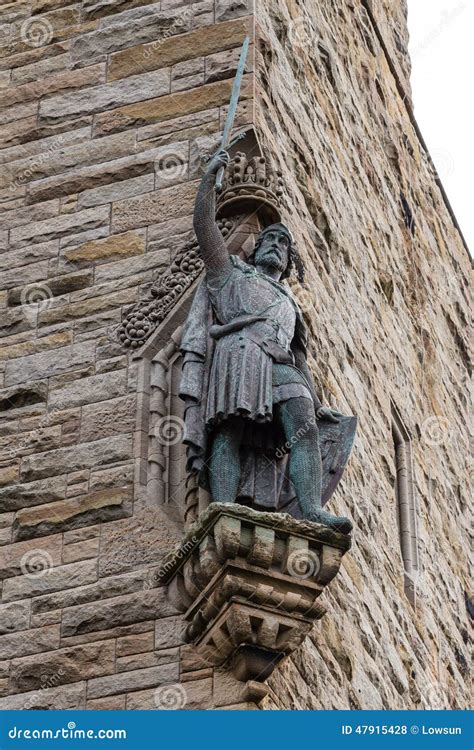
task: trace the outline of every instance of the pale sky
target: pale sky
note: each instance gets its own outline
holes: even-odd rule
[[[459,224],[472,254],[474,253],[474,193],[472,186],[474,171],[473,143],[474,39],[474,0],[408,0],[408,23],[410,35],[410,51],[412,63],[412,85],[415,116]]]

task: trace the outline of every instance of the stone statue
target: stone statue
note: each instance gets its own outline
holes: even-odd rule
[[[252,258],[249,263],[229,254],[215,219],[215,176],[219,169],[228,165],[229,155],[221,149],[210,161],[198,191],[194,212],[194,226],[206,269],[206,278],[197,291],[184,329],[182,341],[183,371],[180,393],[185,402],[185,415],[188,470],[199,473],[201,485],[210,490],[213,501],[227,503],[239,502],[258,509],[287,510],[297,505],[295,516],[324,524],[346,534],[353,528],[350,519],[330,514],[322,508],[323,467],[320,445],[320,430],[323,425],[337,429],[340,421],[346,418],[321,403],[316,393],[306,359],[306,333],[301,313],[287,286],[282,283],[294,265],[301,280],[304,270],[289,229],[280,223],[267,226],[258,237]],[[352,445],[353,436],[346,439],[345,464]]]

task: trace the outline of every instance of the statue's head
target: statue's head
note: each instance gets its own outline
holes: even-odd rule
[[[292,235],[289,229],[282,223],[276,223],[265,228],[260,234],[255,245],[253,258],[253,262],[256,266],[273,273],[277,270],[280,274],[279,279],[287,278],[290,274],[292,267],[295,266],[297,273],[298,279],[302,282],[304,278],[304,268],[300,257],[296,249]]]

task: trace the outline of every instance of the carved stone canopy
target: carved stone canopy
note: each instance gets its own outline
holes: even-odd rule
[[[218,196],[216,213],[218,218],[226,217],[238,213],[256,212],[262,220],[263,226],[280,221],[279,199],[283,193],[283,183],[281,172],[273,170],[271,166],[261,154],[251,155],[239,150],[233,157],[225,173],[225,178],[222,191]]]

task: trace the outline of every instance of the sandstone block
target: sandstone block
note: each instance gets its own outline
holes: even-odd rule
[[[14,511],[26,507],[48,503],[65,497],[66,485],[66,476],[57,476],[51,478],[17,485],[0,489],[0,506],[4,510]]]
[[[70,129],[66,130],[65,125],[45,126],[37,127],[36,118],[31,122],[30,118],[18,122],[16,134],[8,132],[8,128],[13,131],[13,123],[0,129],[8,148],[4,148],[0,154],[0,163],[18,162],[27,166],[32,166],[40,162],[49,161],[51,155],[60,148],[65,148],[89,141],[91,130],[90,126],[92,117],[78,119],[68,125]],[[27,180],[19,179],[9,189],[11,199],[17,195],[25,196]],[[35,155],[36,160],[32,159],[27,162],[26,160]]]
[[[166,188],[174,184],[178,184],[188,179],[189,144],[187,140],[168,144],[157,149],[155,161],[155,189]]]
[[[10,229],[33,222],[48,219],[56,216],[59,212],[59,202],[56,200],[50,200],[45,202],[30,206],[25,206],[20,208],[16,207],[9,211],[5,211],[2,216],[2,227],[5,229]]]
[[[0,361],[12,359],[38,353],[46,350],[50,351],[54,349],[72,344],[72,331],[63,331],[21,343],[4,346],[0,347]]]
[[[134,280],[137,283],[141,282],[146,278],[149,282],[151,279],[150,274],[145,276],[146,272],[150,272],[162,266],[169,266],[170,258],[169,248],[161,249],[153,252],[148,252],[142,255],[119,261],[103,264],[95,269],[96,283],[118,280],[120,284],[121,279],[127,280],[135,276],[140,276]]]
[[[131,513],[130,503],[132,496],[131,489],[113,488],[100,491],[92,494],[75,497],[70,497],[66,500],[36,507],[19,510],[16,516],[13,529],[13,535],[15,539],[24,539],[66,530],[87,524],[120,518]]]
[[[114,235],[105,239],[89,242],[64,251],[64,258],[68,261],[77,264],[88,264],[106,262],[110,260],[116,260],[122,257],[128,257],[143,254],[145,251],[146,239],[143,232],[125,232],[124,234]],[[153,175],[146,175],[145,179],[151,178],[151,183],[153,188]],[[141,180],[144,178],[135,178],[135,180]]]
[[[66,683],[71,683],[86,679],[103,676],[114,672],[115,660],[114,651],[115,647],[113,642],[106,641],[92,644],[59,649],[53,653],[30,656],[12,661],[10,675],[10,692],[22,692],[41,689],[47,683],[56,686]]]
[[[59,625],[52,625],[32,630],[24,630],[0,636],[0,651],[2,658],[7,659],[53,650],[59,647],[60,637],[60,632]]]
[[[79,406],[93,402],[95,403],[122,395],[126,392],[126,370],[115,372],[113,378],[107,374],[97,375],[84,378],[50,390],[49,401],[49,407],[57,409]]]
[[[60,98],[49,96],[55,92],[92,86],[104,80],[105,76],[105,64],[98,64],[81,70],[69,71],[59,73],[55,75],[46,76],[32,83],[27,83],[15,86],[3,94],[2,99],[3,106],[11,106],[14,104],[26,102],[31,100],[40,99],[46,95],[49,97],[42,102],[47,102]]]
[[[131,436],[121,435],[78,446],[51,451],[47,453],[27,457],[22,461],[21,477],[25,481],[44,478],[50,475],[68,472],[85,468],[95,468],[106,464],[129,460],[132,456]]]
[[[2,284],[7,289],[11,288],[23,283],[29,285],[47,279],[49,264],[47,260],[42,263],[32,264],[2,272]],[[7,297],[7,303],[10,307],[13,304],[20,304],[22,289],[17,289],[10,292]],[[48,283],[34,285],[32,288],[49,289]],[[23,298],[28,301],[28,290]]]
[[[73,370],[92,361],[94,356],[95,342],[85,342],[80,344],[64,347],[55,350],[55,355],[52,359],[50,352],[43,352],[23,357],[7,362],[5,374],[5,382],[7,386],[32,380],[40,380],[67,371]]]
[[[127,185],[132,193],[132,185],[128,186],[127,180],[150,174],[154,171],[154,150],[147,148],[147,144],[143,144],[142,150],[138,153],[127,156],[118,155],[104,164],[99,163],[87,166],[49,177],[28,185],[27,201],[32,202],[41,201],[60,196],[67,196],[73,193],[82,193],[89,190],[98,191],[92,195],[93,201],[92,206],[109,202],[101,197],[108,198],[107,191],[112,195],[113,191],[120,192],[120,182],[127,183],[123,190],[127,194]],[[87,201],[79,197],[79,208],[87,207]],[[131,144],[130,149],[133,153],[134,148]],[[147,191],[139,190],[136,194]],[[119,194],[119,198],[126,197]]]
[[[87,701],[87,709],[98,710],[125,710],[126,704],[126,695],[114,695],[104,698],[100,698]]]
[[[129,485],[133,483],[133,466],[129,464],[124,466],[96,471],[91,472],[90,481],[90,491],[104,489],[113,486],[117,486],[121,487]]]
[[[36,114],[37,107],[37,103],[30,102],[25,104],[21,104],[14,107],[10,107],[0,112],[0,125],[11,122],[31,117]]]
[[[164,69],[142,75],[132,76],[124,80],[97,86],[62,96],[50,97],[41,101],[39,111],[39,121],[45,123],[53,123],[72,116],[78,116],[91,114],[127,104],[145,100],[168,93],[170,85],[170,70]]]
[[[77,563],[50,568],[42,575],[25,575],[8,579],[4,582],[3,593],[3,598],[5,602],[34,596],[38,596],[63,589],[91,583],[97,579],[96,565],[95,561],[86,561]]]
[[[95,208],[83,210],[73,214],[67,214],[47,220],[31,223],[27,225],[13,229],[10,234],[10,242],[13,247],[21,247],[32,242],[43,242],[54,239],[79,231],[83,231],[101,226],[108,225],[109,219],[109,211],[108,207],[99,207]]]
[[[133,104],[98,114],[95,123],[95,136],[104,135],[134,127],[143,126],[173,118],[227,104],[231,91],[232,81],[225,80],[211,83],[188,90],[167,95],[141,103]],[[243,100],[251,95],[250,77],[245,75],[242,83],[241,94]]]
[[[16,602],[4,604],[0,604],[0,635],[2,635],[16,631],[26,630],[29,626],[30,616],[30,604],[29,600],[24,602]]]
[[[95,526],[90,526],[75,530],[68,531],[63,533],[63,541],[64,545],[74,544],[96,538],[100,537],[100,525]],[[127,483],[123,483],[119,486],[123,486]]]
[[[143,174],[142,176],[127,178],[116,183],[86,190],[79,196],[78,202],[79,208],[92,207],[98,205],[136,196],[143,193],[151,192],[154,188],[154,179],[152,174]],[[128,255],[134,254],[133,251],[129,251]],[[132,247],[134,242],[129,242]]]
[[[62,562],[65,564],[87,559],[96,558],[99,552],[99,538],[96,538],[68,545],[63,548],[63,553]]]
[[[61,591],[35,598],[32,602],[32,610],[35,615],[57,609],[64,609],[114,597],[122,596],[143,590],[144,571],[137,571],[132,573],[100,579],[95,583],[81,587],[77,587],[69,591]]]
[[[152,631],[128,636],[117,639],[116,650],[116,655],[118,658],[146,652],[152,651],[154,646],[154,635]]]
[[[36,80],[41,77],[60,72],[68,68],[69,58],[68,54],[54,56],[34,63],[29,65],[25,65],[12,71],[11,81],[13,85],[29,83]]]
[[[89,642],[95,642],[98,640],[123,637],[131,634],[145,632],[153,630],[153,621],[145,621],[131,625],[119,626],[102,631],[94,631],[89,633],[85,633],[75,636],[66,637],[62,638],[62,643],[64,646],[69,645],[76,645]]]
[[[8,310],[3,309],[0,319],[0,337],[11,336],[30,330],[34,327],[34,318],[31,316],[26,316],[23,310],[14,309]]]
[[[102,551],[99,566],[101,576],[114,574],[146,565],[157,565],[163,556],[165,550],[171,549],[181,537],[181,529],[159,509],[153,510],[149,508],[142,512],[136,511],[132,518],[122,520],[103,528],[102,533]]]
[[[191,49],[194,58],[209,54],[241,45],[248,27],[248,19],[238,19],[210,26],[196,29],[190,32],[163,39],[160,44],[152,43],[139,45],[122,50],[111,55],[108,71],[108,80],[114,80],[150,70],[171,66],[189,59]]]
[[[182,616],[163,618],[157,621],[155,632],[155,649],[165,648],[169,648],[182,645],[184,642],[184,636],[186,625],[186,623]]]
[[[223,21],[229,19],[247,15],[253,12],[253,0],[216,0],[216,21]]]
[[[0,256],[0,270],[10,269],[21,266],[24,266],[44,260],[49,260],[58,254],[58,241],[51,241],[51,242],[28,246],[15,251],[10,251]]]
[[[97,678],[90,680],[88,684],[88,697],[92,699],[118,693],[130,692],[152,686],[156,687],[166,683],[176,683],[179,677],[179,663],[175,662],[170,664],[127,672],[110,676]]]
[[[120,232],[158,222],[164,217],[168,220],[177,218],[190,212],[192,208],[192,204],[198,187],[197,180],[189,183],[164,188],[156,192],[118,202],[113,204],[112,232]]]
[[[0,710],[26,710],[30,709],[43,710],[61,710],[84,709],[86,705],[86,682],[80,682],[70,685],[50,688],[46,687],[42,689],[16,695],[0,698]]]
[[[82,271],[78,272],[65,274],[59,277],[49,279],[38,286],[50,298],[65,295],[76,290],[89,286],[93,281],[93,274],[89,271]],[[20,288],[12,289],[8,295],[8,304],[11,306],[25,304],[24,299],[28,302],[30,293],[34,296],[34,291],[37,285],[30,285],[28,275],[23,273],[23,280],[21,276],[23,269],[19,269],[15,274],[19,277],[13,280],[17,283],[20,281],[29,282],[26,286]],[[48,265],[45,261],[45,270],[44,279],[48,274]],[[48,308],[48,302],[44,302],[44,307]],[[43,264],[38,264],[38,268]],[[31,281],[36,280],[32,277]],[[39,311],[42,309],[40,304]]]
[[[48,307],[38,314],[38,325],[49,325],[69,320],[74,320],[80,318],[86,318],[104,310],[106,311],[112,308],[118,308],[122,305],[136,302],[137,293],[135,288],[131,288],[115,293],[104,294],[97,296],[92,296],[84,302],[75,301],[70,304],[64,304]],[[93,295],[98,289],[93,288],[89,291]]]
[[[90,19],[101,18],[108,15],[120,13],[125,10],[149,4],[150,0],[84,0],[82,10],[85,18]]]
[[[204,57],[182,61],[173,66],[171,73],[171,92],[189,89],[196,87],[204,83]]]
[[[167,649],[160,651],[153,651],[146,653],[135,654],[123,657],[117,659],[116,672],[121,672],[142,669],[169,663],[179,661],[179,649]]]
[[[16,463],[4,467],[0,467],[0,487],[14,482],[18,479],[18,466]]]
[[[61,621],[62,614],[61,610],[52,610],[52,611],[41,614],[36,615],[32,614],[30,623],[30,627],[33,628],[43,627],[44,626],[54,624],[59,624]]]
[[[101,164],[113,158],[117,159],[134,152],[134,138],[128,133],[96,141],[90,140],[71,145],[67,145],[63,148],[49,149],[42,160],[35,155],[12,162],[4,169],[0,179],[0,187],[9,187],[14,184],[24,185],[34,180],[42,179],[65,171],[65,170],[93,164]],[[50,126],[44,130],[51,130]]]
[[[165,11],[160,11],[160,4],[155,4],[142,9],[138,8],[139,13],[133,10],[127,11],[111,18],[104,18],[100,29],[89,34],[78,37],[73,43],[71,49],[71,56],[74,64],[82,64],[86,61],[91,62],[119,49],[177,34],[182,31],[183,25],[180,21],[179,10]],[[189,7],[193,26],[209,25],[213,23],[213,3],[208,0],[204,2],[192,3]]]
[[[64,610],[62,625],[62,633],[64,637],[116,627],[169,615],[175,614],[173,607],[168,603],[162,590],[150,590],[115,598],[105,601],[77,606]]]
[[[85,442],[90,442],[95,440],[122,433],[133,432],[136,420],[136,396],[132,395],[127,397],[113,399],[97,404],[91,404],[83,408],[82,412],[81,435],[81,440]]]

